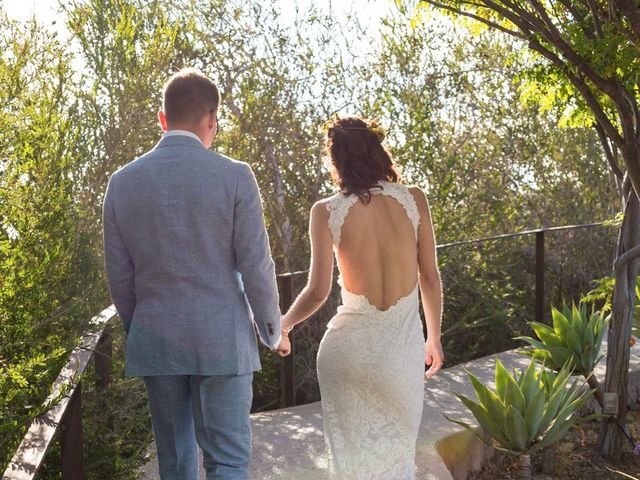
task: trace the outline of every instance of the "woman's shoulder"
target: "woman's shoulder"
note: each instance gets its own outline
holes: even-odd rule
[[[329,210],[331,206],[338,202],[346,196],[339,192],[333,195],[323,198],[315,202],[311,209],[322,209]]]
[[[408,191],[412,196],[420,214],[422,214],[428,210],[428,201],[426,195],[424,191],[421,187],[414,185],[405,185]]]
[[[417,202],[422,202],[426,201],[426,196],[424,190],[419,186],[411,184],[404,184],[404,186],[412,195],[416,201]]]
[[[319,200],[314,203],[311,209],[311,214],[319,214],[326,215],[330,210],[331,206],[335,200],[335,198],[340,194],[337,194],[332,196],[324,198]]]

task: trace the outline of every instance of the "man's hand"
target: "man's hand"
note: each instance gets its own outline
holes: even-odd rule
[[[425,344],[425,363],[430,366],[425,375],[427,379],[430,379],[436,375],[441,368],[444,362],[444,356],[443,354],[440,340],[432,340],[428,338]]]
[[[290,340],[288,336],[285,332],[282,332],[282,336],[281,340],[275,350],[275,351],[279,356],[284,357],[291,353],[291,345]]]

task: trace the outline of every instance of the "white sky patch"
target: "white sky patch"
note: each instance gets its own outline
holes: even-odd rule
[[[67,40],[70,35],[65,23],[63,14],[61,13],[60,2],[57,0],[0,0],[0,5],[10,19],[21,21],[26,21],[35,16],[36,20],[45,26],[50,28],[54,31],[56,31],[62,40]]]
[[[7,224],[5,227],[4,225],[5,231],[10,240],[14,240],[18,238],[20,236],[18,231],[10,224]]]
[[[388,13],[396,8],[394,0],[353,0],[349,1],[331,0],[271,0],[281,10],[284,23],[294,24],[296,15],[302,17],[313,7],[325,14],[332,14],[337,20],[346,19],[351,13],[363,27],[367,28],[368,34],[365,38],[353,38],[353,42],[360,48],[366,48],[371,46],[371,39],[379,30],[380,20]],[[60,4],[65,0],[0,0],[0,5],[11,19],[22,21],[28,20],[35,15],[36,19],[46,25],[50,25],[60,36],[64,40],[69,38],[69,33],[64,22],[64,16],[61,12]]]

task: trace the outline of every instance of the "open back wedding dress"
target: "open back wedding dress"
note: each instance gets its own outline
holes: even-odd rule
[[[423,408],[424,368],[424,339],[418,307],[419,301],[417,274],[413,291],[399,298],[387,308],[381,309],[371,304],[366,295],[352,293],[344,287],[342,271],[338,281],[341,287],[342,304],[327,326],[327,330],[320,344],[317,361],[318,375],[322,400],[324,429],[329,456],[329,478],[337,480],[415,480],[415,446]],[[359,202],[357,195],[338,194],[328,200],[329,226],[333,238],[334,252],[338,256],[343,225],[350,209]],[[403,208],[413,227],[417,244],[419,215],[417,205],[409,189],[403,185],[381,181],[382,190],[374,189],[371,194],[392,196]]]

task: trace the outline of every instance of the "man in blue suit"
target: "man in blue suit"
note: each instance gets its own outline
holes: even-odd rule
[[[255,330],[263,343],[283,356],[291,351],[287,337],[281,334],[277,286],[257,183],[249,166],[208,150],[215,138],[220,97],[216,85],[196,69],[185,69],[172,76],[163,89],[163,109],[158,115],[164,134],[159,143],[149,152],[120,168],[110,177],[103,205],[104,258],[110,292],[126,332],[126,375],[143,377],[147,388],[161,480],[194,480],[198,479],[197,450],[202,447],[207,479],[247,479],[251,447],[250,416],[253,372],[261,368]]]

